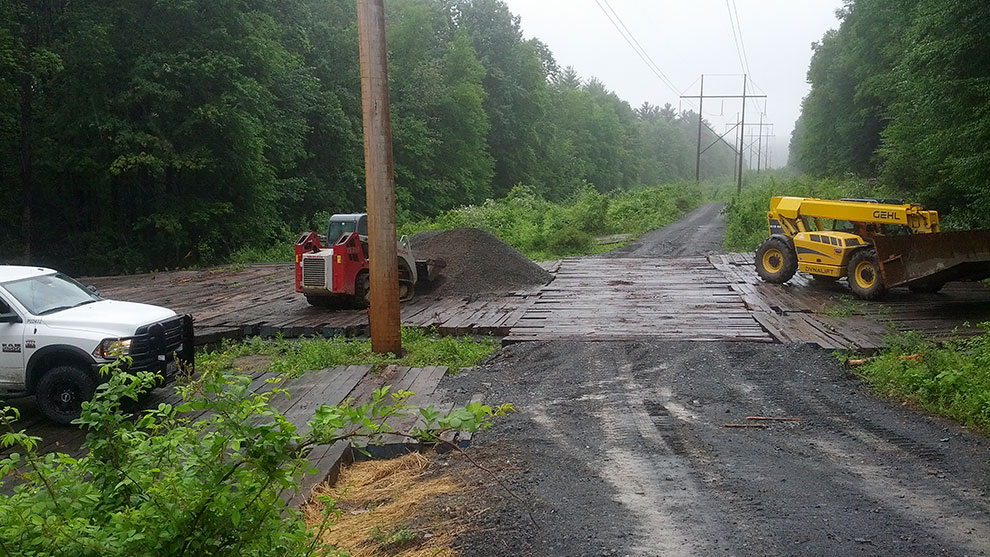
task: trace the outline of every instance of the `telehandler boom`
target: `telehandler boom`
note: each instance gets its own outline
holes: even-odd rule
[[[837,280],[846,277],[855,296],[865,299],[878,299],[890,288],[903,285],[916,292],[938,292],[946,282],[957,280],[979,280],[990,277],[990,230],[940,233],[938,213],[916,204],[888,203],[873,199],[827,200],[797,197],[773,197],[767,215],[770,235],[756,251],[756,270],[763,280],[777,284],[786,282],[799,270],[819,280]]]

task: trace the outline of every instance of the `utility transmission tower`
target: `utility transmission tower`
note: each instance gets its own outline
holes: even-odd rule
[[[699,105],[698,116],[699,120],[698,133],[698,150],[696,156],[696,181],[700,181],[700,156],[702,152],[701,145],[702,126],[706,127],[720,139],[726,134],[720,136],[703,121],[703,104],[705,99],[742,99],[742,111],[740,120],[738,124],[740,130],[744,130],[746,125],[745,118],[747,99],[766,98],[766,95],[759,95],[747,94],[746,87],[748,79],[745,73],[743,77],[742,95],[704,95],[704,74],[701,74],[701,88],[698,95],[682,95],[681,99],[699,99]],[[739,134],[738,148],[733,149],[738,157],[737,164],[737,193],[741,192],[743,159],[744,154],[743,133]]]

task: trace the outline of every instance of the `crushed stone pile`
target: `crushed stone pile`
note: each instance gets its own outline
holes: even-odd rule
[[[427,292],[439,296],[457,296],[496,292],[507,292],[531,289],[548,283],[554,276],[487,231],[473,228],[459,228],[450,230],[427,231],[410,236],[411,246],[416,259],[442,259],[447,263]]]

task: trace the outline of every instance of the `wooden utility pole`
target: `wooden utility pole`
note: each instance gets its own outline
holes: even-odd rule
[[[393,168],[392,133],[388,83],[383,0],[357,0],[357,4],[364,138],[367,206],[369,234],[370,300],[369,317],[373,352],[402,354],[401,343],[395,206],[395,192]]]

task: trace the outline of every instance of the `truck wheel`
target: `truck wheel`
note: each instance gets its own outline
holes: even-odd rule
[[[54,367],[46,372],[39,380],[35,394],[38,405],[43,414],[53,421],[62,424],[67,424],[80,416],[82,402],[91,400],[95,392],[96,382],[92,376],[76,366],[67,365]]]
[[[884,284],[875,250],[871,248],[867,249],[861,249],[853,254],[848,265],[848,282],[854,294],[861,299],[874,300],[883,296],[887,290]]]
[[[793,277],[797,270],[797,258],[793,248],[787,241],[778,237],[771,237],[763,241],[757,250],[755,259],[757,273],[766,282],[777,284],[783,283]]]

